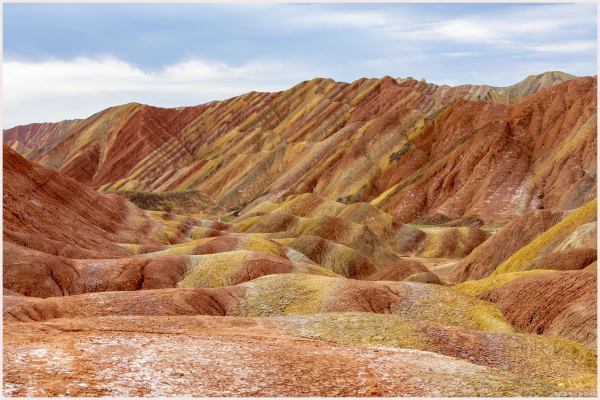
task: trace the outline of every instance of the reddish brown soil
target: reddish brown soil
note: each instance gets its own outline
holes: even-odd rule
[[[157,242],[151,240],[139,231],[132,229],[124,223],[128,213],[125,199],[115,195],[101,195],[71,179],[55,172],[28,162],[12,150],[4,146],[3,151],[3,193],[3,231],[5,240],[17,243],[23,246],[48,253],[76,258],[92,257],[93,258],[122,256],[127,254],[125,250],[117,246],[115,242],[152,244]]]
[[[296,238],[293,242],[287,245],[305,255],[311,260],[318,264],[323,263],[330,255],[331,247],[337,245],[335,242],[328,241],[317,236],[308,235]],[[376,265],[368,258],[359,252],[348,249],[351,256],[344,260],[345,266],[345,272],[344,276],[355,279],[362,279],[374,273],[377,269]]]
[[[378,271],[372,274],[368,278],[368,280],[379,281],[400,281],[407,277],[416,273],[425,272],[430,272],[422,263],[414,261],[408,261],[402,260],[397,264]]]
[[[266,275],[297,272],[298,268],[291,262],[287,259],[260,253],[256,253],[255,257],[247,260],[243,264],[240,268],[236,270],[233,274],[226,282],[230,285],[235,285],[253,280]]]
[[[3,286],[13,291],[27,296],[42,297],[63,296],[83,293],[125,290],[153,289],[175,287],[176,283],[183,277],[187,261],[184,256],[166,256],[149,259],[137,258],[103,259],[86,259],[76,260],[30,250],[10,243],[4,243],[4,254]]]
[[[343,202],[371,201],[403,222],[424,218],[437,218],[507,222],[524,212],[542,208],[570,209],[582,205],[595,194],[596,78],[551,78],[545,76],[511,89],[504,99],[480,95],[492,89],[469,87],[448,88],[408,79],[400,81],[387,77],[377,80],[362,79],[349,84],[320,79],[304,82],[284,92],[272,93],[252,93],[225,101],[178,109],[165,109],[137,104],[130,104],[105,110],[85,120],[70,124],[21,127],[6,131],[5,141],[19,148],[34,149],[28,155],[34,161],[56,168],[81,182],[96,188],[106,184],[115,190],[126,189],[128,183],[134,183],[134,190],[155,191],[198,189],[227,209],[238,209],[287,194],[312,192]],[[309,113],[304,108],[307,101],[315,106]],[[210,168],[201,169],[213,160],[221,160]],[[292,146],[302,143],[303,151],[291,150]],[[48,139],[55,130],[61,132],[55,140]]]
[[[425,215],[440,214],[450,219],[462,217],[477,217],[485,221],[510,221],[519,211],[560,206],[563,197],[575,184],[579,190],[579,200],[568,204],[569,208],[580,206],[594,196],[595,187],[576,184],[594,170],[596,139],[594,128],[570,151],[559,153],[568,137],[572,138],[583,125],[595,118],[596,104],[596,81],[593,77],[574,80],[543,90],[513,106],[457,101],[436,116],[413,141],[409,149],[398,161],[398,168],[390,169],[375,186],[387,187],[395,183],[401,183],[396,189],[379,202],[383,210],[397,215],[401,221],[410,221]],[[542,167],[553,156],[553,168],[546,169]],[[529,179],[533,189],[521,189]]]
[[[235,237],[231,236],[221,236],[207,242],[199,245],[194,249],[193,254],[211,254],[234,250],[238,243],[239,239]]]
[[[483,293],[477,297],[492,302],[499,306],[508,320],[518,328],[526,332],[552,334],[583,342],[589,346],[596,347],[597,316],[596,297],[597,284],[596,271],[567,271],[561,272],[546,273],[530,277],[522,278],[496,289]]]
[[[240,286],[231,288],[203,289],[164,289],[158,290],[103,292],[42,299],[24,296],[4,296],[4,319],[10,321],[41,321],[50,319],[66,317],[70,318],[92,316],[127,315],[226,315],[228,308],[236,308],[239,296],[244,292]]]
[[[227,315],[258,316],[280,315],[287,313],[286,309],[299,313],[358,311],[385,314],[397,314],[444,322],[450,325],[478,326],[478,320],[465,309],[478,306],[483,314],[491,310],[481,308],[486,303],[478,302],[448,288],[422,283],[382,281],[364,281],[341,278],[327,278],[303,274],[278,274],[267,276],[239,285],[214,288],[184,288],[102,292],[56,297],[41,298],[4,295],[4,320],[9,321],[42,321],[57,318],[76,318],[118,315]],[[437,298],[456,302],[451,310],[446,310],[443,302]],[[307,286],[302,286],[302,282],[307,282]]]
[[[594,395],[595,351],[555,336],[596,347],[596,270],[582,270],[596,260],[595,227],[590,224],[571,238],[578,247],[543,253],[521,270],[557,270],[517,279],[480,294],[478,300],[443,284],[487,277],[505,260],[558,222],[564,215],[596,196],[596,79],[549,72],[504,89],[468,85],[452,88],[409,79],[361,79],[350,84],[324,79],[308,80],[284,92],[250,94],[194,107],[167,109],[132,103],[104,110],[87,119],[17,127],[4,132],[3,244],[4,396],[515,396]],[[263,212],[251,225],[244,224],[244,212],[303,193],[313,193],[288,214]],[[116,194],[101,194],[95,190],[124,191],[141,209]],[[436,225],[417,229],[407,222]],[[503,227],[490,236],[489,227]]]
[[[34,123],[15,127],[4,131],[3,138],[3,142],[10,146],[15,145],[16,151],[23,153],[35,149],[43,149],[52,147],[52,145],[57,143],[62,139],[64,135],[68,133],[84,120],[67,120],[56,123]]]
[[[552,212],[544,210],[530,213],[516,219],[502,228],[457,264],[453,273],[447,278],[451,282],[461,282],[466,280],[481,279],[491,274],[499,265],[522,247],[526,245],[542,233],[547,230],[561,220],[563,213]]]
[[[458,338],[442,345],[449,353],[453,347],[466,349],[465,359],[474,360],[481,365],[428,352],[358,345],[342,345],[292,336],[285,331],[286,320],[276,319],[226,318],[112,318],[58,321],[48,324],[7,324],[4,329],[8,339],[4,348],[4,361],[13,367],[4,371],[4,393],[13,396],[265,396],[423,396],[427,395],[488,396],[500,393],[515,396],[569,394],[557,386],[549,385],[530,377],[522,378],[511,364],[506,371],[496,368],[495,354],[482,347],[477,355],[465,346],[465,339],[491,344],[489,339],[468,333],[453,334]]]
[[[589,248],[575,248],[555,252],[540,256],[525,268],[527,270],[541,269],[560,270],[581,270],[597,260],[597,250]]]

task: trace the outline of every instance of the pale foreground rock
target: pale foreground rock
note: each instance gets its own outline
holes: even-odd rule
[[[4,395],[11,396],[153,396],[167,395],[218,396],[281,396],[302,395],[325,396],[553,396],[582,394],[593,395],[593,390],[564,389],[565,383],[555,383],[511,370],[504,370],[426,351],[381,344],[377,346],[354,339],[352,344],[339,344],[305,337],[301,325],[313,326],[319,319],[336,323],[335,318],[360,318],[360,315],[323,315],[301,320],[296,317],[260,318],[220,317],[106,317],[75,320],[61,319],[43,323],[5,323],[4,370]],[[585,367],[577,366],[570,371],[585,372]],[[547,373],[552,376],[552,367],[548,367]]]

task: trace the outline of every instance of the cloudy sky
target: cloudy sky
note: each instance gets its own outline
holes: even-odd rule
[[[3,128],[20,124],[86,117],[108,106],[134,101],[160,106],[193,105],[237,95],[253,90],[264,91],[282,90],[306,79],[325,77],[350,82],[361,77],[408,76],[441,84],[485,83],[498,86],[510,85],[529,75],[558,69],[577,75],[596,75],[596,4],[368,4],[176,4],[4,4]]]

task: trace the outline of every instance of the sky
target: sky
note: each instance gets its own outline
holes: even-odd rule
[[[557,69],[576,75],[596,75],[596,38],[597,13],[595,4],[193,4],[7,4],[3,6],[3,128],[34,122],[53,122],[66,119],[87,117],[107,107],[132,101],[164,107],[194,105],[235,96],[251,91],[273,91],[284,90],[304,80],[322,77],[348,82],[364,77],[412,77],[434,83],[454,85],[470,83],[503,86],[515,83],[529,75]]]

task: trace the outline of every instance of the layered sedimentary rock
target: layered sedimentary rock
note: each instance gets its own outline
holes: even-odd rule
[[[492,290],[482,293],[478,297],[496,304],[501,308],[505,316],[518,328],[527,332],[541,333],[573,339],[594,347],[596,346],[597,315],[596,296],[597,284],[596,271],[565,271],[563,272],[551,272],[518,279]]]
[[[374,221],[370,213],[361,213],[340,203],[331,203],[340,206],[346,219],[326,216],[312,219],[277,213],[252,218],[273,217],[260,228],[244,219],[233,225],[221,222],[199,219],[193,215],[179,216],[168,213],[143,211],[117,195],[102,195],[61,174],[30,163],[5,146],[4,151],[5,166],[4,237],[4,286],[14,292],[31,296],[44,297],[103,291],[148,289],[181,286],[209,287],[235,285],[264,275],[293,272],[312,273],[319,275],[365,278],[382,269],[390,267],[399,268],[403,263],[397,249],[390,248],[390,239],[406,231],[406,243],[416,243],[426,237],[421,231],[392,223],[390,215],[380,212],[381,222]],[[289,236],[280,232],[274,240],[266,236],[264,232],[276,232],[293,227],[277,223],[281,218],[302,221]],[[422,265],[405,272],[429,272]],[[382,236],[377,235],[367,226],[350,220],[371,224]],[[410,273],[395,276],[397,281],[406,278]]]
[[[524,212],[543,208],[573,209],[595,196],[596,80],[549,73],[536,77],[504,91],[509,95],[480,96],[482,87],[444,87],[408,79],[361,79],[350,84],[324,79],[306,81],[285,92],[251,94],[195,107],[164,109],[134,103],[105,110],[83,121],[7,129],[4,140],[16,148],[27,148],[27,158],[62,172],[83,183],[108,191],[160,192],[198,190],[229,211],[269,201],[279,201],[288,195],[312,192],[343,203],[369,202],[404,222],[420,218],[478,218],[485,222],[507,222]]]
[[[171,110],[132,103],[107,109],[87,119],[17,127],[4,131],[4,216],[3,245],[4,394],[14,396],[182,395],[207,396],[541,396],[594,395],[596,390],[596,79],[553,72],[530,77],[508,88],[468,85],[450,88],[412,79],[361,79],[350,84],[315,78],[280,93],[251,93],[227,100]]]

